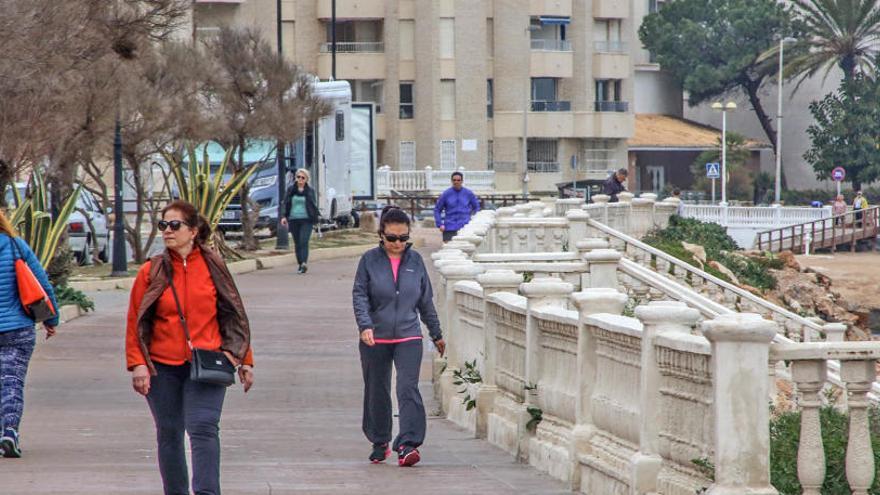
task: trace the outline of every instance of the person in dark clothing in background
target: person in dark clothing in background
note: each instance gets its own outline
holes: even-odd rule
[[[603,194],[610,196],[609,202],[619,202],[618,194],[627,191],[623,183],[626,180],[628,173],[625,168],[621,168],[609,177],[605,182],[603,186]]]
[[[306,274],[309,251],[309,242],[314,225],[320,221],[315,192],[308,184],[310,177],[309,172],[304,169],[298,169],[295,174],[295,183],[288,187],[281,208],[282,217],[280,222],[284,225],[290,224],[289,229],[294,242],[295,252],[299,267],[297,273]]]
[[[443,242],[449,242],[459,231],[464,226],[470,221],[471,216],[479,211],[480,207],[479,201],[474,193],[469,189],[463,187],[463,172],[455,171],[451,176],[452,186],[443,192],[436,203],[434,210],[435,225],[442,232]]]
[[[386,206],[382,212],[379,225],[380,245],[366,252],[360,259],[352,291],[354,313],[360,334],[359,348],[364,381],[363,432],[373,446],[369,459],[374,463],[383,462],[390,454],[389,442],[392,434],[391,367],[393,362],[397,371],[397,395],[399,410],[399,433],[393,444],[393,449],[398,455],[398,466],[412,466],[421,460],[418,448],[423,442],[426,430],[426,414],[418,387],[423,348],[420,320],[425,322],[432,340],[441,357],[445,350],[439,320],[433,303],[431,282],[420,253],[410,248],[410,220],[406,213],[394,206]]]

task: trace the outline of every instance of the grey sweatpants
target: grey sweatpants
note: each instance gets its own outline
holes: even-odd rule
[[[399,433],[392,446],[395,453],[402,446],[418,447],[423,443],[426,430],[426,416],[422,398],[418,389],[419,375],[423,352],[423,343],[421,339],[394,344],[376,344],[371,347],[361,342],[359,347],[364,381],[363,431],[369,441],[375,444],[385,444],[392,439],[391,367],[393,362],[397,372],[396,390],[399,410]]]

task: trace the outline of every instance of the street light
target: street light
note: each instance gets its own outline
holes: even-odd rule
[[[783,95],[783,77],[784,55],[784,43],[789,42],[797,41],[793,38],[788,37],[779,39],[778,96],[776,149],[775,191],[775,204],[780,204],[781,200],[781,167],[782,145],[782,127]]]
[[[737,107],[734,102],[731,101],[724,104],[716,102],[711,105],[711,109],[722,111],[722,146],[721,169],[721,191],[722,197],[720,205],[727,206],[726,188],[727,178],[726,155],[726,115],[727,111],[734,111]]]

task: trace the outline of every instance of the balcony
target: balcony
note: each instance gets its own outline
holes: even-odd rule
[[[570,42],[566,40],[536,39],[531,39],[531,51],[572,52],[572,47]]]
[[[567,112],[530,112],[528,116],[528,138],[601,138],[628,139],[634,134],[635,120],[632,113],[608,112],[565,111]],[[522,111],[499,111],[496,107],[494,117],[490,124],[493,128],[495,138],[521,138],[523,133],[523,118]]]
[[[337,42],[336,45],[337,54],[344,53],[384,53],[384,42]],[[321,44],[320,49],[320,53],[332,53],[332,42],[326,42]]]
[[[383,80],[387,77],[385,73],[386,67],[385,54],[381,52],[363,51],[340,51],[340,45],[358,45],[362,43],[337,43],[337,79],[370,79]],[[329,44],[323,44],[318,59],[318,67],[317,74],[319,78],[328,79],[332,76],[332,54],[324,50],[324,46]],[[365,43],[369,45],[382,45],[382,43]]]
[[[571,112],[571,103],[568,101],[531,101],[531,112]]]
[[[630,17],[630,9],[629,4],[630,2],[618,0],[593,0],[593,17],[600,19],[624,19]]]
[[[381,19],[385,17],[385,8],[383,0],[336,0],[337,18],[346,19]],[[332,16],[331,2],[327,0],[316,0],[316,5],[317,17],[320,19],[330,19]]]
[[[594,104],[594,112],[619,112],[623,113],[628,112],[628,102],[622,101],[595,101]]]
[[[557,41],[539,40],[532,40],[532,50],[530,54],[530,77],[538,77],[569,78],[573,76],[573,63],[574,59],[570,43],[562,40]],[[555,50],[549,48],[567,48],[564,50]],[[541,42],[537,44],[543,48],[535,48],[537,42]]]
[[[555,161],[551,162],[545,162],[543,161],[539,162],[527,161],[528,171],[531,173],[560,173],[560,163]]]
[[[632,69],[629,55],[624,53],[593,53],[593,76],[598,79],[628,79],[632,77]]]
[[[549,16],[570,17],[572,14],[572,0],[530,0],[529,11],[529,16]]]
[[[628,46],[626,42],[618,41],[601,40],[594,42],[594,50],[596,53],[623,54],[627,53]]]

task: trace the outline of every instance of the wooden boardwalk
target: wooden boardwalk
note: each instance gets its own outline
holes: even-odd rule
[[[821,249],[830,249],[832,253],[836,251],[842,246],[848,246],[851,251],[855,251],[859,242],[872,240],[876,243],[877,238],[880,233],[880,208],[875,206],[861,211],[850,211],[842,215],[820,220],[793,225],[761,232],[757,235],[756,242],[757,249],[766,251],[777,252],[788,250],[801,254],[806,252],[808,244],[810,252]]]

